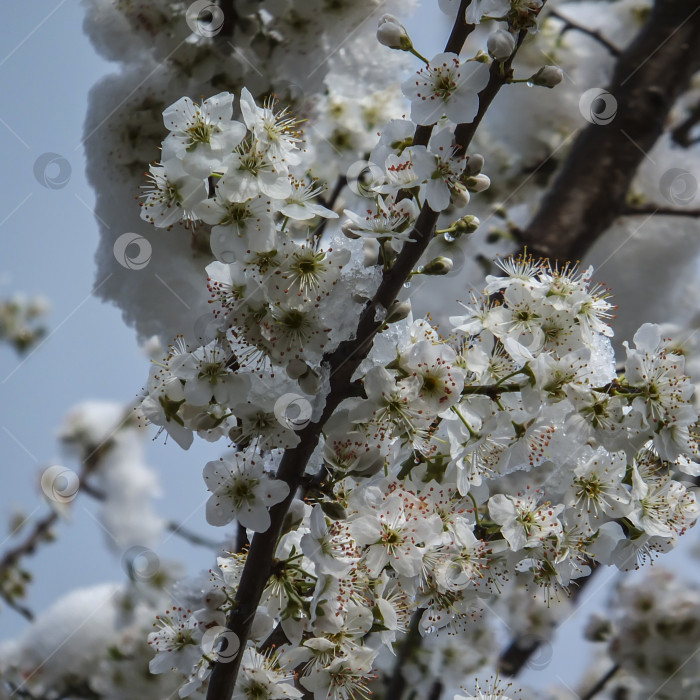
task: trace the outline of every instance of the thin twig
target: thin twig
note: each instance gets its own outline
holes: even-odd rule
[[[620,666],[616,664],[602,677],[595,684],[586,694],[581,697],[581,700],[590,700],[603,690],[607,684],[620,669]]]
[[[700,217],[700,209],[694,208],[682,209],[684,208],[676,208],[654,205],[641,205],[639,206],[628,206],[622,213],[623,216],[647,215],[671,216]]]
[[[187,529],[181,524],[174,521],[171,521],[166,524],[166,529],[170,532],[193,544],[206,547],[217,551],[221,550],[221,544],[215,541],[200,535]]]
[[[617,57],[620,55],[620,50],[607,39],[598,32],[564,16],[557,11],[552,9],[548,15],[557,19],[564,23],[564,27],[561,32],[562,35],[569,30],[574,30],[584,34],[592,38],[602,45],[612,56]]]

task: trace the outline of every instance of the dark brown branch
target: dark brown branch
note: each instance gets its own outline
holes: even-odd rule
[[[602,677],[595,684],[586,694],[581,697],[581,700],[591,700],[604,689],[607,684],[620,669],[620,666],[616,664]]]
[[[430,690],[427,700],[440,700],[444,687],[440,680],[435,680]]]
[[[23,541],[8,550],[0,560],[0,596],[8,605],[22,614],[28,619],[32,619],[31,612],[14,601],[4,590],[3,583],[7,577],[12,575],[11,571],[22,557],[32,555],[43,541],[52,541],[51,529],[58,519],[58,513],[53,510],[37,521]]]
[[[166,527],[168,531],[195,545],[201,546],[218,551],[221,549],[220,543],[200,535],[185,528],[173,520],[167,523]]]
[[[691,138],[690,134],[694,127],[700,123],[700,101],[691,110],[689,114],[684,121],[683,121],[671,131],[673,141],[686,148],[700,141],[700,137]]]
[[[543,640],[525,635],[522,637],[513,639],[509,645],[499,658],[498,665],[499,672],[505,675],[513,677],[518,675],[541,645]],[[595,573],[600,567],[592,569],[589,575],[576,580],[577,586],[571,589],[569,600],[574,601],[580,596],[586,585],[590,583]]]
[[[555,18],[564,23],[564,26],[561,32],[562,36],[566,31],[575,30],[590,37],[599,43],[612,55],[616,57],[620,55],[620,50],[598,32],[576,22],[562,15],[557,10],[551,10],[548,16]]]
[[[222,39],[229,40],[233,38],[235,30],[239,20],[239,16],[235,8],[235,0],[218,0],[216,4],[217,4],[223,14],[223,23],[217,36]]]
[[[460,152],[465,153],[486,113],[499,91],[512,77],[512,64],[519,49],[529,33],[527,30],[521,30],[518,36],[515,49],[509,58],[503,62],[493,61],[490,67],[490,76],[488,84],[479,94],[479,109],[475,118],[471,123],[459,124],[455,131],[455,141]]]
[[[0,597],[9,605],[29,619],[31,612],[21,606],[7,596],[2,587],[2,582],[11,574],[11,570],[21,558],[32,555],[41,543],[52,541],[51,529],[59,518],[58,512],[53,509],[35,523],[23,541],[6,551],[0,560]],[[82,461],[82,467],[78,476],[78,481],[81,490],[97,498],[104,498],[104,495],[90,485],[87,481],[88,476],[96,469],[105,453],[111,449],[113,442],[110,435],[100,444],[87,446]],[[130,410],[119,424],[117,430],[130,420],[131,413]]]
[[[300,443],[296,447],[285,451],[278,469],[277,478],[286,482],[291,489],[287,498],[270,510],[271,525],[265,533],[255,533],[243,570],[234,605],[226,625],[238,637],[242,649],[248,640],[252,623],[270,573],[276,545],[287,513],[321,433],[321,429],[337,407],[351,392],[352,378],[356,370],[371,348],[375,336],[382,326],[382,322],[377,321],[377,310],[390,308],[432,238],[438,215],[425,205],[420,212],[410,236],[413,243],[405,245],[392,267],[385,272],[378,290],[361,314],[354,340],[344,342],[329,356],[324,356],[323,363],[330,368],[330,389],[322,415],[318,421],[310,424],[299,433]],[[216,663],[210,678],[206,700],[231,700],[241,661],[242,653],[231,663]],[[458,54],[472,28],[464,22],[464,11],[471,0],[463,0],[446,48]]]
[[[623,216],[648,215],[671,216],[700,217],[700,209],[688,208],[689,209],[676,208],[654,205],[642,205],[638,206],[627,206],[622,212]]]
[[[617,102],[617,112],[610,124],[589,124],[577,137],[570,153],[534,218],[522,234],[524,244],[533,255],[568,261],[580,258],[625,209],[628,190],[639,166],[663,132],[670,110],[678,97],[687,87],[691,77],[700,67],[700,53],[697,49],[697,37],[700,30],[700,7],[695,0],[657,0],[646,23],[633,42],[622,52],[607,90]]]

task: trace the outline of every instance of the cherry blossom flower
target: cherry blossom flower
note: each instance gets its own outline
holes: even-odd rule
[[[473,61],[460,62],[459,55],[452,53],[440,53],[435,56],[426,67],[420,69],[415,77],[410,78],[402,84],[403,93],[411,100],[411,119],[418,124],[425,125],[435,124],[443,115],[455,123],[471,123],[477,115],[479,104],[478,93],[488,84],[489,70],[485,64]]]
[[[264,532],[270,527],[269,508],[284,500],[289,492],[289,487],[285,482],[272,479],[265,474],[262,459],[252,453],[236,453],[231,459],[212,461],[207,463],[204,469],[204,479],[212,495],[207,502],[206,510],[208,522],[213,525],[225,525],[236,519],[241,525],[257,532]]]
[[[196,177],[207,177],[216,170],[221,158],[239,144],[245,134],[245,125],[231,119],[232,113],[233,95],[226,93],[220,93],[197,105],[188,97],[183,97],[164,111],[163,120],[170,133],[163,143],[163,162],[173,158],[180,159],[185,170]]]

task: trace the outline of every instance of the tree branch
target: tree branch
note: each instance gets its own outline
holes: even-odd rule
[[[498,662],[498,666],[499,672],[512,677],[516,677],[543,642],[535,638],[519,638],[515,637],[501,655]],[[575,601],[581,594],[585,587],[591,580],[598,568],[593,568],[588,576],[576,580],[577,586],[571,590],[570,600]]]
[[[592,700],[596,695],[602,691],[607,684],[620,669],[620,666],[616,664],[602,677],[592,687],[586,694],[581,697],[581,700]]]
[[[570,153],[534,218],[522,234],[524,244],[533,255],[568,261],[580,258],[625,209],[628,190],[640,164],[662,133],[671,108],[678,97],[687,87],[691,77],[700,67],[700,53],[695,46],[700,28],[700,7],[695,0],[656,0],[647,22],[629,47],[622,52],[607,90],[617,102],[617,112],[610,124],[589,124],[577,137]]]
[[[671,131],[672,139],[682,147],[686,148],[700,141],[700,137],[691,138],[690,134],[693,129],[700,121],[700,100],[690,111],[686,119],[677,126]]]
[[[410,237],[413,242],[404,246],[392,267],[385,272],[377,292],[361,314],[354,340],[344,341],[332,354],[324,356],[322,362],[330,369],[330,389],[322,415],[318,421],[310,424],[299,433],[300,442],[296,447],[285,451],[276,476],[290,486],[289,494],[285,500],[270,509],[271,524],[268,530],[253,537],[227,626],[239,638],[241,650],[247,642],[258,605],[269,577],[275,550],[285,517],[304,474],[307,463],[318,442],[322,428],[337,406],[352,392],[352,376],[371,348],[375,334],[382,328],[382,322],[376,320],[378,309],[387,309],[392,304],[431,240],[439,214],[424,205],[416,221]],[[241,661],[241,653],[231,663],[215,663],[209,684],[206,700],[231,700]],[[466,38],[473,28],[465,23],[464,14],[471,0],[463,0],[446,48],[458,54]],[[425,136],[425,131],[418,127],[414,139]]]
[[[165,525],[168,531],[195,545],[206,547],[216,551],[220,550],[220,543],[200,535],[187,529],[182,525],[174,521],[170,521]]]
[[[668,207],[650,204],[651,205],[627,206],[621,213],[622,216],[648,215],[671,216],[700,217],[700,209],[695,209],[691,208],[685,209]]]
[[[562,15],[556,10],[552,9],[547,16],[555,18],[564,23],[564,27],[561,32],[562,35],[569,30],[575,30],[588,36],[600,43],[610,54],[616,57],[620,55],[620,50],[598,32],[576,22]]]

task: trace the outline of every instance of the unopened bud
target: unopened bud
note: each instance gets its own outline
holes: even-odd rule
[[[458,208],[464,208],[469,204],[470,198],[469,192],[463,184],[459,183],[455,183],[453,187],[450,190],[450,201],[452,205]]]
[[[332,520],[344,520],[347,516],[345,509],[337,502],[324,501],[320,503],[321,508],[324,514]]]
[[[395,301],[389,308],[385,320],[386,325],[398,322],[405,319],[411,313],[411,303],[408,301]]]
[[[464,183],[470,192],[478,193],[483,191],[489,188],[490,184],[490,178],[483,174],[479,174],[472,177],[467,178]]]
[[[455,222],[450,228],[456,235],[469,234],[477,230],[480,224],[480,220],[475,216],[471,215],[467,215]]]
[[[487,44],[488,53],[496,60],[504,60],[510,57],[515,48],[515,40],[511,33],[503,29],[499,29],[493,33],[488,37]]]
[[[482,155],[478,154],[473,154],[468,156],[467,161],[466,168],[469,175],[476,175],[480,173],[483,168],[484,164],[484,159]]]
[[[404,26],[399,22],[397,18],[389,14],[384,14],[379,21],[377,32],[377,39],[383,45],[393,49],[409,51],[413,48],[412,42]]]
[[[448,274],[452,269],[453,265],[453,261],[449,258],[443,256],[439,256],[429,262],[420,269],[420,274],[435,276],[444,275]]]
[[[541,68],[531,77],[528,82],[534,85],[550,88],[553,88],[561,82],[563,78],[563,72],[558,67],[546,65]]]
[[[482,63],[487,64],[489,63],[489,57],[487,53],[482,50],[479,50],[472,60]]]

